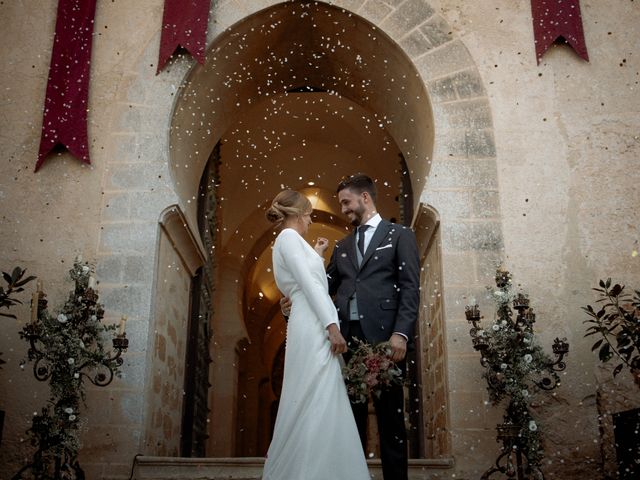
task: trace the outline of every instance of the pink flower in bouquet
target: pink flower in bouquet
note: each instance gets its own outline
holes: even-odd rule
[[[365,382],[368,386],[369,388],[374,387],[379,383],[377,377],[378,376],[374,373],[367,373],[365,377]]]
[[[365,364],[366,366],[368,371],[372,373],[377,373],[381,368],[381,361],[382,359],[378,357],[373,355],[369,355],[365,360]]]

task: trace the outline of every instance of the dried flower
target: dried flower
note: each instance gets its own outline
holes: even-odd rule
[[[403,381],[401,371],[389,357],[390,351],[388,343],[383,343],[373,346],[363,342],[357,341],[359,345],[353,353],[347,366],[342,369],[349,396],[354,403],[366,403],[369,395],[372,394],[378,397],[384,389],[388,388],[392,385],[402,385]]]

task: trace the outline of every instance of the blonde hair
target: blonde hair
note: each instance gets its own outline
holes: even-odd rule
[[[289,216],[299,216],[312,212],[312,205],[308,198],[304,195],[296,191],[287,189],[279,193],[273,200],[271,205],[266,212],[266,218],[273,223],[281,223]]]

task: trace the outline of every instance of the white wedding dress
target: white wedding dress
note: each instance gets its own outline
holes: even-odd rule
[[[328,286],[323,260],[315,251],[295,230],[287,228],[278,235],[273,250],[273,266],[276,283],[281,292],[293,301],[288,322],[283,384],[273,438],[268,451],[262,480],[366,480],[370,478],[358,433],[343,380],[338,356],[332,354],[326,328],[331,323],[339,324],[336,310],[328,294]]]

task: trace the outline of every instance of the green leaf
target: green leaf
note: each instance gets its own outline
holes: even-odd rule
[[[613,288],[612,288],[610,292],[610,296],[615,297],[619,296],[622,291],[623,291],[624,287],[619,284],[615,284]]]
[[[0,312],[0,316],[11,318],[17,319],[16,315],[12,314],[4,313]]]
[[[12,283],[12,277],[6,272],[2,272],[3,277],[7,284],[11,285]]]
[[[602,343],[603,343],[604,339],[600,339],[593,345],[591,351],[595,351],[598,347],[599,348]]]
[[[610,346],[607,342],[600,348],[599,353],[599,358],[603,363],[608,361],[611,357],[612,355],[610,350]]]
[[[621,364],[617,365],[613,371],[613,375],[614,377],[618,375],[622,369],[624,365],[623,363],[619,363]]]
[[[611,285],[611,278],[608,278],[605,284],[605,289],[608,289]]]
[[[27,283],[32,281],[38,277],[34,276],[30,276],[25,279],[21,280],[15,284],[18,287],[25,285]]]

